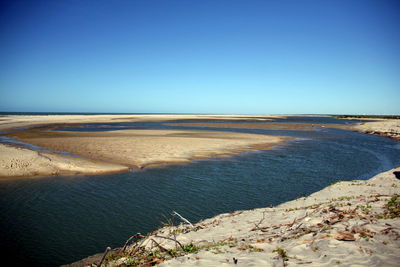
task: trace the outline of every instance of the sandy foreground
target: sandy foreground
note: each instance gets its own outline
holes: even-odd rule
[[[142,237],[138,234],[133,244],[127,243],[124,247],[108,251],[102,266],[124,266],[152,264],[163,266],[230,266],[234,265],[241,266],[397,266],[400,261],[400,195],[400,180],[395,175],[400,176],[400,167],[378,175],[368,180],[362,180],[339,182],[309,196],[284,203],[275,207],[241,211],[219,215],[192,225],[186,222],[176,226],[167,226]],[[66,266],[92,266],[99,263],[104,254],[102,253]]]

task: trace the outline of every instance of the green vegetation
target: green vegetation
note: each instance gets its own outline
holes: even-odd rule
[[[385,209],[384,213],[384,217],[386,218],[390,218],[392,219],[400,217],[400,200],[399,195],[393,195],[389,201],[385,204],[384,209]]]
[[[286,250],[282,248],[277,248],[271,252],[275,252],[277,253],[279,257],[283,259],[283,261],[288,261],[288,256]]]
[[[370,118],[373,119],[400,119],[400,116],[394,115],[334,115],[333,117],[340,119],[349,118],[366,119]]]

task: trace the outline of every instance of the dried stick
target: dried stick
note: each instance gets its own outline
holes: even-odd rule
[[[98,267],[100,267],[104,260],[106,256],[111,249],[110,247],[107,247],[104,253],[100,262],[97,266]]]
[[[167,249],[163,247],[157,242],[153,239],[149,239],[155,244],[156,244],[156,246],[160,248],[161,251],[169,251]]]
[[[183,221],[188,224],[193,228],[194,228],[193,224],[185,218],[175,211],[174,210],[172,214],[177,216]]]
[[[142,233],[136,233],[136,234],[130,237],[125,243],[121,251],[124,252],[129,242],[130,242],[135,238],[143,238],[144,236],[140,234]]]
[[[181,248],[183,250],[184,250],[184,246],[176,239],[168,237],[156,235],[154,237],[166,239],[176,242]]]

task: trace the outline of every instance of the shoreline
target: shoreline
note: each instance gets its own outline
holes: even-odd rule
[[[110,249],[105,262],[109,266],[126,266],[123,264],[159,264],[159,266],[213,266],[237,264],[241,266],[289,266],[303,264],[310,266],[352,265],[357,263],[361,266],[396,266],[400,259],[398,248],[400,244],[400,179],[400,166],[379,174],[367,180],[344,181],[333,184],[308,196],[280,204],[274,207],[237,211],[220,215],[192,224],[184,222],[179,225],[163,227],[145,236],[136,235],[135,242],[129,245],[128,241],[123,248]],[[99,263],[104,254],[100,253],[71,264],[63,265],[72,267],[87,266]]]

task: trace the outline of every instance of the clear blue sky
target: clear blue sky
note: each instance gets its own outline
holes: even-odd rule
[[[368,0],[353,1],[295,0],[291,1],[185,0],[180,1],[164,0],[125,1],[121,0],[32,1],[2,0],[0,6],[0,111],[91,112],[228,113],[257,114],[344,114],[400,114],[400,1]]]

